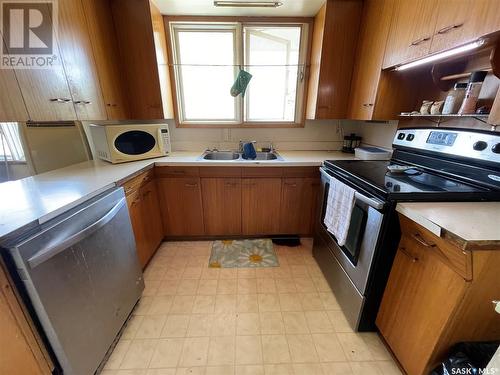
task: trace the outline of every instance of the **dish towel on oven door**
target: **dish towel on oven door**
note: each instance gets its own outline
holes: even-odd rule
[[[325,215],[324,219],[324,223],[328,231],[334,235],[337,240],[339,246],[344,246],[348,232],[355,200],[355,190],[336,179],[331,178]]]

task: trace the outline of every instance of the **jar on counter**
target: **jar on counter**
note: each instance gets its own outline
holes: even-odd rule
[[[467,83],[456,83],[453,89],[449,91],[444,103],[443,109],[442,110],[442,114],[456,114],[459,110],[465,96],[466,89],[467,87]]]
[[[479,96],[483,82],[487,74],[487,71],[476,71],[472,73],[466,90],[465,97],[460,108],[458,112],[460,114],[474,114],[476,110],[476,106]]]

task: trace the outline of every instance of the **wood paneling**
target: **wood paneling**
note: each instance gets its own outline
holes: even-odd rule
[[[52,364],[47,361],[45,356],[41,349],[21,306],[18,301],[2,264],[0,264],[0,344],[2,351],[0,358],[0,374],[36,375],[43,374],[48,375],[52,373]]]
[[[150,5],[148,0],[110,0],[112,9],[114,23],[117,36],[121,66],[123,72],[129,107],[129,115],[134,119],[160,119],[164,118],[160,85],[152,22]]]
[[[199,177],[179,177],[175,178],[159,178],[157,182],[159,190],[161,209],[164,228],[164,232],[166,236],[198,236],[204,234],[203,211]]]
[[[362,1],[354,1],[327,0],[316,16],[314,26],[311,53],[311,66],[308,91],[306,119],[330,119],[346,117],[353,65],[362,9]]]
[[[372,120],[373,116],[377,91],[381,74],[382,64],[394,6],[395,0],[364,0],[363,13],[360,32],[358,41],[349,101],[349,108],[347,116],[349,119],[362,120]]]
[[[242,228],[242,203],[241,182],[241,178],[201,178],[204,225],[206,235],[236,235],[241,234]]]
[[[29,118],[21,92],[14,70],[10,69],[0,69],[0,121],[8,122],[13,121],[27,121]]]
[[[108,119],[120,120],[128,118],[128,110],[125,97],[125,91],[121,76],[121,64],[119,60],[117,43],[110,3],[106,1],[82,0],[95,61]]]
[[[279,232],[281,184],[281,178],[242,178],[242,232],[247,235],[270,234],[275,234]]]
[[[282,185],[280,212],[280,227],[279,232],[286,234],[295,234],[306,235],[311,234],[315,210],[315,203],[319,186],[319,178],[283,178]]]

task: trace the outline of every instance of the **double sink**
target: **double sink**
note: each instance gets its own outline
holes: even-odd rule
[[[212,160],[229,161],[250,161],[248,162],[257,161],[262,161],[277,160],[281,161],[285,160],[275,151],[267,152],[256,152],[256,159],[243,159],[242,153],[233,151],[206,151],[201,155],[200,159],[214,161]]]

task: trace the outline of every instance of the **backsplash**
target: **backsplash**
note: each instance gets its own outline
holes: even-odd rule
[[[213,128],[215,129],[203,128],[196,129],[190,128],[176,128],[173,121],[167,120],[171,133],[172,151],[200,151],[207,148],[230,149],[236,149],[240,140],[257,141],[257,147],[268,146],[269,142],[273,142],[274,147],[280,150],[340,150],[342,147],[342,140],[341,121],[337,120],[324,120],[306,121],[304,128]]]
[[[345,134],[355,133],[361,136],[363,145],[375,146],[390,149],[392,148],[392,142],[395,133],[398,127],[398,121],[391,121],[380,123],[360,121],[345,120],[341,123]]]

